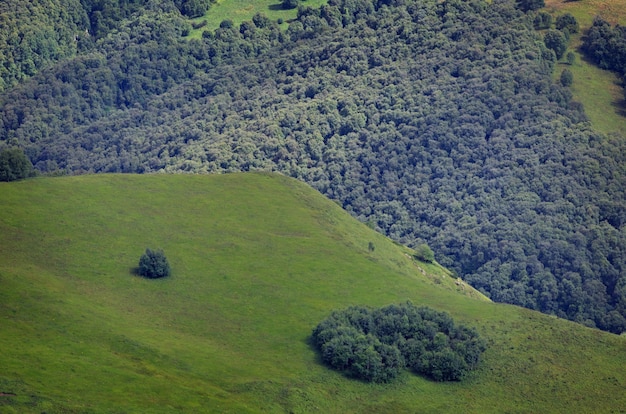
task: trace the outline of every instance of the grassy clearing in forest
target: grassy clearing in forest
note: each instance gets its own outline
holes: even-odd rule
[[[264,14],[271,20],[276,21],[281,18],[284,22],[297,17],[297,8],[286,10],[281,7],[282,0],[257,0],[253,1],[239,0],[218,0],[203,17],[197,18],[192,20],[196,25],[203,21],[207,22],[205,26],[190,33],[190,38],[196,38],[201,37],[203,30],[213,30],[217,29],[222,21],[230,19],[238,27],[241,22],[251,20],[254,15],[258,13]],[[305,0],[300,2],[301,6],[317,8],[327,3],[327,0]],[[287,23],[283,23],[285,28]]]
[[[583,103],[586,112],[594,128],[608,134],[616,132],[626,136],[626,102],[624,98],[624,89],[618,77],[614,73],[599,68],[584,59],[579,50],[582,34],[591,26],[594,17],[598,15],[612,24],[626,25],[626,0],[586,0],[576,1],[554,0],[546,0],[546,10],[555,17],[562,14],[570,13],[578,20],[582,32],[571,37],[570,48],[576,55],[576,63],[571,66],[564,64],[557,65],[555,76],[559,76],[561,71],[565,68],[569,68],[574,76],[574,82],[571,87],[575,100]]]
[[[208,176],[172,175],[107,175],[47,178],[0,184],[0,252],[0,413],[78,412],[97,413],[124,412],[159,413],[184,412],[315,412],[342,413],[457,412],[472,413],[533,412],[608,412],[626,408],[625,339],[521,308],[488,302],[437,265],[413,261],[410,250],[369,229],[305,184],[274,174],[231,174]],[[480,368],[461,383],[437,383],[406,373],[391,384],[374,385],[348,379],[324,367],[307,341],[312,329],[333,310],[353,305],[379,306],[407,301],[449,312],[458,321],[477,328],[489,345]],[[131,274],[146,247],[163,248],[172,268],[172,277],[149,281]]]

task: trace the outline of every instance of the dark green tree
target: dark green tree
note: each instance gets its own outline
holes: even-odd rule
[[[516,3],[517,8],[525,12],[537,10],[545,6],[545,4],[544,0],[517,0]]]
[[[153,250],[147,248],[145,252],[141,257],[139,262],[138,273],[142,276],[152,279],[166,277],[170,275],[170,266],[164,253],[161,249]]]
[[[0,151],[0,181],[12,181],[26,178],[34,175],[33,165],[20,148],[10,148]]]
[[[544,38],[544,42],[546,47],[554,51],[557,59],[561,59],[567,49],[567,40],[565,35],[561,31],[555,30],[549,30],[546,34]]]
[[[579,31],[579,25],[577,21],[574,16],[569,13],[565,14],[557,17],[555,25],[556,29],[563,31],[566,30],[569,34],[578,33]]]
[[[282,0],[282,8],[285,9],[289,10],[290,9],[294,9],[298,7],[299,1],[297,0]]]
[[[186,16],[190,18],[194,18],[203,16],[209,9],[211,4],[210,0],[186,0],[181,2],[180,9],[181,13]]]
[[[566,59],[569,65],[573,65],[574,64],[576,60],[576,56],[574,52],[571,51],[566,54]]]
[[[561,85],[567,87],[572,85],[573,81],[573,76],[572,72],[568,69],[564,69],[561,73],[560,77],[560,81]]]
[[[439,351],[433,352],[428,362],[428,373],[435,381],[457,381],[461,379],[467,368],[465,361],[459,355],[448,348],[446,348]]]
[[[547,29],[549,29],[551,26],[553,18],[552,17],[549,13],[541,11],[541,12],[537,13],[533,22],[534,28],[538,30]]]

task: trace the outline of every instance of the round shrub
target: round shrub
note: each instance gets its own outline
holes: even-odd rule
[[[161,249],[153,250],[147,248],[145,252],[141,257],[139,262],[138,273],[142,276],[152,279],[166,277],[170,275],[170,267],[164,253]]]

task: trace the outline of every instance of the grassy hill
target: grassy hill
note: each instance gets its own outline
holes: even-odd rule
[[[478,412],[619,412],[626,409],[625,339],[521,308],[489,302],[468,287],[455,281],[442,267],[412,261],[409,250],[376,233],[302,183],[278,175],[260,174],[232,174],[209,176],[169,175],[104,175],[36,179],[0,185],[0,413],[23,413],[316,412]],[[347,379],[323,366],[307,341],[313,327],[333,310],[356,304],[379,306],[408,300],[450,312],[458,321],[477,328],[490,344],[480,368],[462,383],[435,383],[407,373],[394,383],[378,386]],[[172,278],[147,281],[132,274],[145,247],[163,248],[172,266]]]

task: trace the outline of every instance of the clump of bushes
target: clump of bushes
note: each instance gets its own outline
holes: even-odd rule
[[[21,149],[17,148],[8,148],[0,151],[0,181],[13,181],[31,177],[35,175],[32,164]]]
[[[152,279],[166,277],[170,275],[170,266],[164,253],[161,249],[153,250],[147,248],[145,252],[141,257],[139,262],[138,273],[140,275]]]
[[[410,302],[398,305],[391,305],[378,309],[357,306],[334,312],[314,329],[312,337],[313,343],[321,353],[323,361],[331,367],[344,373],[349,376],[371,382],[390,382],[405,368],[436,381],[460,381],[466,373],[476,367],[486,346],[476,330],[455,323],[447,313],[437,311],[427,307],[416,307]]]

